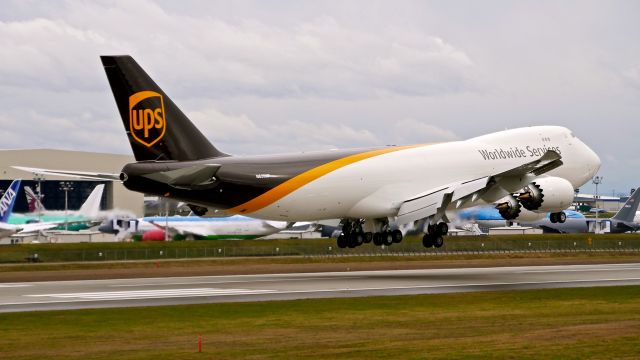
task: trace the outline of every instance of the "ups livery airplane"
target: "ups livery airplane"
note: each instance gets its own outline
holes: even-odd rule
[[[402,241],[402,233],[389,225],[414,223],[424,229],[423,245],[440,247],[448,230],[445,211],[482,204],[495,204],[505,219],[515,219],[524,214],[542,217],[549,211],[557,222],[563,222],[566,217],[562,211],[572,204],[575,189],[589,181],[599,168],[601,159],[565,127],[540,126],[507,130],[457,142],[270,155],[232,156],[217,149],[130,56],[102,56],[101,59],[136,160],[123,168],[120,174],[104,174],[38,169],[53,174],[119,180],[130,190],[172,198],[188,203],[195,214],[202,216],[246,215],[260,219],[291,222],[342,219],[342,234],[338,239],[339,247],[353,247],[372,241],[378,245]]]

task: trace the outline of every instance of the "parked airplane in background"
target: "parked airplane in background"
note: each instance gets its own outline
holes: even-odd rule
[[[148,233],[152,233],[147,240],[164,240],[164,231],[168,231],[172,236],[178,234],[188,239],[227,240],[254,239],[270,235],[282,231],[288,227],[287,222],[260,220],[238,215],[232,217],[214,218],[205,218],[194,216],[173,216],[165,217],[161,216],[147,217],[139,219],[121,219],[115,218],[107,220],[98,228],[102,232],[114,234],[121,240],[134,235],[142,235]],[[158,237],[152,239],[152,236]]]
[[[13,181],[0,199],[0,238],[7,237],[16,234],[27,234],[36,233],[39,231],[55,228],[61,224],[58,222],[32,223],[18,224],[20,225],[7,223],[12,214],[12,211],[18,194],[20,189],[21,182],[20,178]]]
[[[55,216],[73,216],[96,217],[100,214],[100,205],[105,185],[103,184],[98,184],[92,191],[79,210],[47,210],[38,198],[38,197],[28,185],[24,187],[29,209],[29,215],[33,215],[33,213],[37,213],[38,215]]]
[[[564,223],[553,222],[549,215],[544,219],[535,221],[519,221],[519,225],[540,228],[547,233],[573,233],[602,232],[621,233],[640,230],[640,224],[633,219],[640,203],[640,191],[636,191],[629,198],[618,212],[614,216],[609,219],[603,219],[587,218],[582,214],[578,212],[570,210],[564,210],[568,217]],[[473,221],[483,228],[499,227],[507,225],[508,222],[503,219],[497,210],[492,207],[476,207],[458,211],[457,218],[463,221]]]
[[[575,189],[588,182],[600,167],[600,158],[568,129],[555,126],[542,126],[507,130],[457,142],[274,155],[232,156],[217,150],[130,56],[101,56],[102,62],[136,160],[123,168],[120,174],[112,174],[21,168],[28,171],[122,181],[129,190],[177,199],[188,204],[199,217],[240,214],[268,220],[291,222],[341,218],[343,234],[337,239],[340,247],[360,246],[365,239],[390,238],[400,241],[403,233],[389,228],[390,220],[400,225],[425,219],[423,243],[427,247],[443,245],[443,236],[448,231],[446,211],[490,203],[496,203],[503,217],[510,219],[516,218],[523,208],[541,215],[550,212],[561,222],[566,218],[562,211],[572,203]]]
[[[87,198],[79,210],[69,210],[65,212],[64,210],[47,210],[40,204],[36,203],[35,208],[40,207],[41,212],[22,214],[15,213],[9,218],[8,223],[13,224],[22,224],[40,222],[53,223],[53,222],[62,224],[68,222],[67,229],[76,231],[89,228],[94,225],[95,221],[99,218],[101,200],[104,189],[104,184],[98,184]],[[28,202],[33,200],[29,197],[29,192],[34,195],[32,189],[25,187]]]
[[[464,222],[472,222],[477,223],[480,228],[485,229],[508,226],[511,223],[517,222],[521,226],[539,227],[545,232],[557,233],[558,232],[587,232],[588,229],[585,216],[577,211],[569,210],[563,210],[566,215],[566,219],[564,223],[560,223],[551,220],[551,214],[543,214],[543,219],[531,219],[527,218],[521,219],[506,220],[500,215],[499,210],[492,206],[479,206],[458,211],[455,215],[457,220]]]
[[[41,202],[41,200],[29,186],[24,186],[25,195],[27,200],[28,208],[29,213],[42,212],[46,211],[45,207]],[[45,197],[42,194],[41,197]]]
[[[610,219],[602,219],[603,222],[610,222],[610,232],[615,233],[622,233],[631,231],[636,232],[640,229],[640,223],[635,220],[636,213],[640,204],[640,191],[636,190],[629,198],[618,212]],[[636,189],[640,189],[637,186]]]

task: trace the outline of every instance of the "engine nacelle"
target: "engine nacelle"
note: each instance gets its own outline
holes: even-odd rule
[[[208,212],[208,208],[196,205],[191,204],[187,204],[187,205],[195,215],[202,217],[203,216]]]
[[[546,213],[540,213],[527,210],[523,208],[518,217],[514,220],[518,222],[534,222],[539,221],[545,218],[546,217]]]
[[[538,213],[555,212],[559,212],[567,208],[573,203],[574,197],[574,190],[572,184],[565,179],[556,177],[544,177],[536,179],[526,187],[518,197],[523,207],[528,210]]]
[[[499,212],[502,217],[506,220],[512,220],[516,219],[519,215],[521,211],[521,205],[518,200],[513,195],[509,195],[504,198],[497,204],[496,208]]]

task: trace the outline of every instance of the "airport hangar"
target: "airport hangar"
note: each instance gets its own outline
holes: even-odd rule
[[[11,181],[15,179],[23,179],[23,186],[30,186],[36,192],[38,182],[34,174],[12,168],[12,166],[22,166],[40,168],[94,172],[119,173],[121,168],[127,163],[135,161],[132,155],[124,155],[49,149],[12,149],[10,150],[0,150],[0,189],[4,190],[8,188]],[[71,182],[73,189],[68,192],[68,210],[78,210],[96,184],[102,183],[106,184],[100,208],[104,210],[114,209],[127,210],[139,217],[143,216],[144,210],[143,194],[129,191],[118,181],[96,181],[49,175],[39,175],[41,185],[42,203],[49,210],[64,210],[65,194],[60,188],[60,181]],[[14,208],[14,212],[24,212],[28,210],[25,196],[21,190]]]

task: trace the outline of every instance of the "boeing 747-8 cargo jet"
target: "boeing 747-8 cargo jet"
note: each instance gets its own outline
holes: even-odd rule
[[[445,211],[494,202],[505,219],[515,218],[523,208],[542,215],[550,211],[558,222],[565,221],[564,209],[571,205],[575,189],[590,180],[600,167],[600,158],[568,129],[557,126],[539,126],[501,131],[463,141],[434,144],[424,144],[275,155],[231,156],[215,148],[131,56],[101,56],[102,62],[136,160],[123,168],[120,174],[104,174],[49,170],[48,173],[120,180],[129,190],[173,198],[188,203],[196,215],[211,216],[240,214],[268,220],[291,222],[341,218],[343,233],[337,240],[340,247],[355,247],[375,237],[388,244],[402,240],[402,232],[390,230],[389,222],[400,225],[417,221],[424,223],[423,245],[441,247],[448,229]]]

